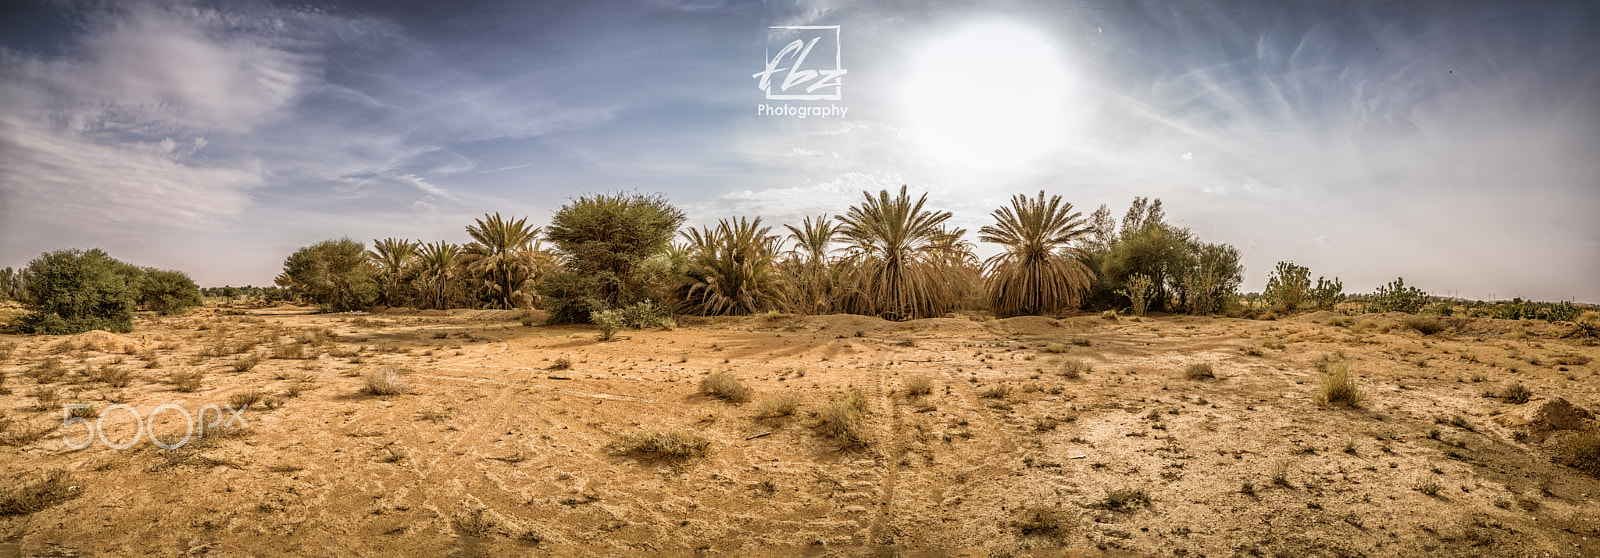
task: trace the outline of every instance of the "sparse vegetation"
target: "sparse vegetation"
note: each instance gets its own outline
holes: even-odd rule
[[[1530,400],[1533,394],[1531,390],[1526,387],[1519,381],[1515,381],[1505,385],[1494,395],[1497,397],[1509,403],[1516,404],[1523,404]]]
[[[1125,487],[1108,489],[1102,499],[1096,503],[1095,507],[1108,510],[1126,512],[1142,507],[1147,507],[1151,505],[1152,501],[1147,488],[1140,486],[1138,487]]]
[[[1559,441],[1555,455],[1556,462],[1578,470],[1591,476],[1600,478],[1600,431],[1590,429],[1570,434],[1564,437]]]
[[[566,357],[557,357],[548,368],[550,370],[558,371],[571,369],[572,363],[570,359]]]
[[[175,371],[169,377],[169,381],[177,391],[184,392],[194,392],[200,389],[203,378],[203,374],[198,371]]]
[[[1338,360],[1327,365],[1326,370],[1320,374],[1320,389],[1317,395],[1317,401],[1325,405],[1336,405],[1354,408],[1360,407],[1364,401],[1364,396],[1355,379],[1350,373],[1348,361]]]
[[[922,396],[926,396],[932,393],[933,388],[931,379],[925,376],[918,375],[909,378],[903,383],[903,388],[907,396],[915,397]]]
[[[765,398],[756,408],[756,417],[761,418],[773,418],[790,416],[795,413],[799,405],[799,397],[791,392],[782,392]]]
[[[869,412],[866,394],[858,389],[851,389],[845,396],[830,403],[820,412],[818,429],[822,434],[835,440],[847,447],[865,447],[871,443],[871,438],[865,427],[865,416]]]
[[[666,460],[676,460],[703,457],[709,455],[712,449],[711,442],[695,433],[682,431],[660,431],[649,429],[642,429],[636,432],[616,438],[606,447],[611,453],[639,458]]]
[[[1209,363],[1191,363],[1185,369],[1185,378],[1191,380],[1199,380],[1216,379],[1216,375],[1214,371],[1213,366]]]
[[[9,515],[22,515],[37,512],[78,496],[83,493],[77,479],[70,473],[62,469],[54,469],[45,474],[44,478],[7,487],[0,491],[0,516]]]
[[[754,391],[744,384],[736,377],[730,373],[724,372],[714,372],[702,380],[699,386],[700,393],[719,398],[732,403],[740,403],[749,402]]]
[[[405,377],[407,371],[393,367],[382,367],[368,373],[364,376],[363,393],[379,396],[401,395],[410,392],[412,388],[410,381]]]
[[[1057,508],[1041,506],[1028,506],[1019,511],[1013,525],[1023,536],[1057,536],[1064,535],[1069,530],[1073,520],[1069,514]]]
[[[1092,371],[1092,366],[1083,360],[1077,359],[1069,359],[1062,362],[1059,369],[1058,374],[1063,377],[1070,379],[1078,379],[1084,374]]]

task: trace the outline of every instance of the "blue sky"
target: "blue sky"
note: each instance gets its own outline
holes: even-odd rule
[[[1244,251],[1247,290],[1260,290],[1274,261],[1292,260],[1363,292],[1397,276],[1437,294],[1600,301],[1600,165],[1592,155],[1600,135],[1599,9],[1588,3],[1418,2],[904,2],[657,2],[9,3],[0,16],[0,265],[20,266],[47,249],[98,246],[131,263],[188,270],[203,285],[267,284],[294,248],[330,237],[466,240],[464,226],[486,211],[530,216],[541,225],[570,196],[620,190],[666,193],[698,225],[741,214],[775,225],[842,211],[868,190],[908,184],[973,232],[1013,193],[1060,193],[1086,214],[1105,203],[1119,216],[1134,196],[1161,197],[1172,220]],[[769,102],[753,77],[791,37],[771,26],[839,25],[839,100]],[[844,118],[758,117],[758,104],[847,107]]]

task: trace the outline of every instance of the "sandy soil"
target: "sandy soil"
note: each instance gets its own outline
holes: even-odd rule
[[[1559,325],[1459,319],[1454,330],[1427,336],[1398,325],[1404,316],[1311,314],[1272,322],[1198,317],[946,318],[897,323],[856,316],[685,319],[677,328],[625,332],[603,343],[592,327],[522,326],[513,312],[469,311],[333,315],[280,307],[244,310],[208,308],[184,318],[141,318],[132,334],[89,333],[67,337],[0,336],[17,348],[1,363],[0,408],[18,445],[0,445],[0,492],[36,481],[55,468],[72,473],[71,498],[31,513],[0,515],[0,554],[59,555],[90,549],[101,555],[606,555],[685,554],[855,556],[1063,556],[1111,554],[1198,556],[1600,556],[1600,480],[1551,462],[1551,447],[1573,428],[1595,428],[1582,409],[1600,410],[1599,364],[1600,349],[1561,339]],[[104,439],[74,451],[90,432],[82,423],[62,428],[61,402],[89,403],[92,421],[113,404],[127,404],[144,417],[169,402],[192,414],[253,388],[269,396],[239,415],[247,424],[169,451],[142,437],[125,450],[110,449],[134,437],[134,417],[122,409],[103,414]],[[713,443],[709,457],[654,461],[614,454],[607,444],[643,428],[697,433]],[[853,387],[868,394],[870,445],[849,449],[816,431],[818,411]],[[1342,351],[1367,399],[1356,409],[1318,404],[1317,358]],[[756,391],[742,406],[698,393],[702,377],[728,370]],[[363,374],[396,369],[414,388],[403,395],[365,395]],[[791,417],[756,418],[762,401],[784,391],[799,396],[799,410]],[[168,443],[182,438],[188,423],[169,407],[146,427]],[[1532,390],[1532,399],[1520,405],[1482,395],[1516,380]],[[63,378],[41,385],[28,374],[53,357],[66,367]],[[932,395],[908,398],[902,384],[917,376],[932,379]],[[203,372],[199,389],[180,392],[173,375]],[[1186,379],[1192,363],[1209,363],[1217,379]],[[106,368],[131,373],[125,388],[104,380]],[[1076,379],[1061,374],[1073,360],[1092,367]],[[1110,504],[1107,493],[1136,496],[1121,508]],[[245,372],[236,371],[250,353],[263,357]],[[42,389],[62,398],[39,409]]]

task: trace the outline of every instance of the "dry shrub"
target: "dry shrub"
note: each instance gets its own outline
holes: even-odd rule
[[[1145,487],[1122,487],[1108,490],[1100,502],[1096,503],[1095,507],[1115,511],[1129,511],[1141,507],[1148,507],[1153,502]]]
[[[627,455],[637,458],[671,460],[703,457],[711,453],[711,442],[695,433],[683,431],[674,431],[666,432],[647,429],[642,429],[634,433],[618,437],[607,446],[607,450],[618,455]]]
[[[184,392],[194,392],[200,389],[203,378],[203,374],[198,371],[178,371],[172,373],[169,377],[169,381],[177,391]]]
[[[1185,377],[1190,380],[1196,380],[1215,379],[1216,377],[1213,367],[1210,363],[1191,363],[1185,369]]]
[[[758,406],[755,413],[758,418],[773,418],[793,415],[798,408],[799,402],[798,396],[790,392],[783,392],[764,399]]]
[[[699,387],[700,393],[720,398],[733,403],[743,403],[750,400],[753,390],[741,382],[738,378],[727,372],[716,372],[709,375],[701,381]]]
[[[1061,343],[1053,343],[1048,343],[1041,348],[1041,351],[1048,353],[1057,354],[1067,352],[1068,348],[1067,346]]]
[[[66,374],[66,368],[60,358],[52,357],[27,370],[24,374],[41,384],[57,382]]]
[[[933,387],[931,379],[925,376],[918,375],[908,378],[903,385],[906,394],[913,397],[931,395]]]
[[[291,342],[278,345],[273,349],[272,358],[279,359],[289,359],[294,360],[306,358],[306,352],[303,345],[297,342]]]
[[[407,393],[412,389],[410,382],[404,376],[404,370],[391,367],[383,367],[368,373],[364,378],[363,392],[368,394],[381,396],[396,395]]]
[[[89,380],[107,383],[112,387],[119,388],[127,387],[131,382],[132,376],[129,370],[119,366],[111,365],[103,365],[93,372],[90,376]]]
[[[1532,391],[1519,382],[1513,382],[1506,385],[1498,392],[1497,396],[1508,403],[1519,404],[1526,403],[1533,395]]]
[[[1001,384],[989,388],[981,392],[979,396],[983,398],[994,399],[1009,399],[1013,393],[1011,386],[1005,384]]]
[[[236,372],[246,372],[252,369],[261,362],[261,357],[255,353],[250,353],[236,359],[230,363],[230,367]]]
[[[62,469],[53,469],[41,480],[23,483],[5,488],[0,494],[0,515],[21,515],[36,512],[83,494],[80,486],[76,486],[76,479],[68,472]]]
[[[1092,366],[1083,360],[1075,359],[1070,359],[1062,362],[1058,375],[1070,379],[1078,379],[1085,373],[1092,371]]]
[[[49,425],[40,426],[20,421],[14,421],[4,417],[0,417],[0,446],[21,447],[31,444],[41,439],[52,430]]]
[[[1432,335],[1446,330],[1447,326],[1444,322],[1435,317],[1429,316],[1409,316],[1403,320],[1403,325],[1419,332],[1424,335]]]
[[[1031,506],[1022,509],[1013,525],[1023,536],[1057,536],[1065,534],[1070,528],[1073,518],[1067,513],[1057,508],[1041,506]]]
[[[557,357],[548,369],[557,371],[562,370],[567,370],[571,368],[572,364],[571,360],[565,357]]]
[[[1600,431],[1592,430],[1586,430],[1565,437],[1559,441],[1555,457],[1556,462],[1573,468],[1600,479]]]
[[[35,405],[35,409],[39,411],[48,411],[57,410],[60,397],[56,388],[52,387],[39,386],[34,388],[30,394],[36,401]]]
[[[3,343],[0,343],[0,362],[10,359],[17,346],[16,342],[7,342]]]
[[[822,434],[838,441],[847,447],[864,447],[870,444],[870,436],[866,428],[864,418],[868,411],[867,396],[859,389],[852,389],[844,397],[829,404],[819,414],[820,421],[818,428]]]
[[[1321,375],[1321,386],[1316,401],[1325,405],[1341,405],[1353,408],[1359,408],[1364,400],[1364,396],[1354,378],[1350,373],[1348,362],[1338,361],[1331,363]]]
[[[258,389],[253,388],[235,393],[229,398],[230,405],[235,409],[242,409],[259,404],[266,398],[266,394]]]

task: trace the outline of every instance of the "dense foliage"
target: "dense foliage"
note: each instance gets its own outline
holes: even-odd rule
[[[368,259],[365,247],[361,242],[346,238],[319,242],[299,249],[286,259],[283,272],[276,281],[279,285],[289,289],[292,295],[321,307],[324,311],[339,312],[370,308],[378,297],[377,271]]]
[[[1229,311],[1238,302],[1238,288],[1243,280],[1243,268],[1238,250],[1230,245],[1204,242],[1188,229],[1166,223],[1161,201],[1136,197],[1119,225],[1103,205],[1088,219],[1089,233],[1077,245],[1090,269],[1097,273],[1090,285],[1087,306],[1091,308],[1126,308],[1134,304],[1127,287],[1130,279],[1137,275],[1148,277],[1150,284],[1146,303],[1151,310],[1200,314]]]

